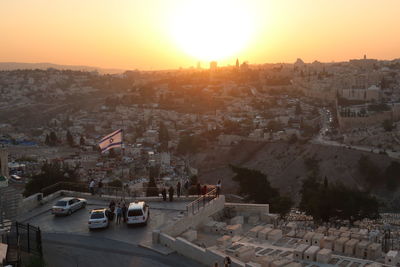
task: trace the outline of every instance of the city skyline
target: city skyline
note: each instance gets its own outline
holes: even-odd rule
[[[400,39],[395,25],[400,25],[400,18],[395,14],[400,7],[399,1],[388,0],[383,3],[356,0],[350,1],[320,1],[316,3],[308,0],[303,2],[289,1],[282,3],[256,0],[248,1],[218,1],[216,5],[208,1],[183,1],[179,0],[161,1],[152,0],[144,2],[132,1],[121,1],[112,3],[101,1],[59,1],[55,3],[46,0],[36,1],[4,1],[0,2],[0,16],[2,21],[0,31],[4,37],[0,45],[0,62],[26,62],[30,63],[47,62],[66,65],[86,65],[104,68],[137,69],[151,70],[195,66],[197,61],[208,62],[215,60],[221,65],[234,64],[237,57],[255,64],[278,62],[293,62],[300,57],[306,62],[317,60],[322,62],[343,61],[353,58],[361,58],[365,53],[369,58],[392,59],[400,57],[397,50],[400,45]],[[194,34],[190,33],[190,29],[195,29]]]

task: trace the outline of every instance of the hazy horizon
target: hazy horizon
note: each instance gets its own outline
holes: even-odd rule
[[[47,0],[32,1],[24,0],[19,1],[3,0],[0,4],[0,31],[4,37],[0,45],[0,62],[35,63],[49,63],[63,65],[80,65],[111,69],[167,70],[195,66],[197,61],[201,61],[203,67],[208,67],[208,62],[214,59],[222,65],[234,64],[237,57],[252,64],[275,63],[291,63],[300,58],[307,62],[319,61],[324,62],[338,62],[356,58],[362,58],[365,53],[368,58],[387,60],[399,58],[400,36],[395,25],[400,25],[400,17],[396,14],[400,8],[400,2],[395,0],[387,0],[383,2],[368,2],[360,0],[344,1],[345,0],[332,1],[325,0],[316,2],[310,0],[277,2],[257,0],[244,1],[240,0],[198,1],[171,0],[167,1],[150,0],[145,2],[140,1],[69,1],[63,0],[55,2]]]
[[[55,68],[59,67],[63,67],[63,69],[67,69],[70,67],[77,70],[81,67],[83,71],[90,71],[91,69],[102,70],[106,73],[110,72],[111,73],[117,73],[125,71],[159,71],[178,70],[181,68],[185,69],[196,68],[195,64],[186,66],[181,66],[173,68],[147,69],[134,68],[129,69],[125,68],[114,68],[106,66],[102,67],[90,65],[79,65],[63,64],[51,62],[0,62],[0,65],[3,64],[3,66],[0,66],[0,70],[15,70],[19,68],[12,68],[8,69],[4,67],[4,64],[19,64],[24,65],[22,64],[33,65],[54,65]],[[350,58],[346,60],[338,61],[329,61],[331,62],[315,60],[310,62],[304,61],[305,64],[310,64],[316,61],[325,64],[333,63],[348,62],[354,59],[363,59],[363,56],[358,58]],[[303,59],[299,56],[295,61],[291,62],[269,62],[253,63],[249,62],[250,65],[279,64],[294,64],[297,59]],[[400,60],[400,57],[393,58],[391,59],[387,59],[371,58],[367,56],[367,59],[374,59],[380,61],[387,61]],[[228,63],[225,65],[217,65],[220,67],[225,67],[234,66],[236,60],[235,58],[235,62]],[[201,65],[201,69],[208,69],[209,67],[208,62],[203,62],[206,64]],[[245,60],[239,62],[242,63],[247,60]]]

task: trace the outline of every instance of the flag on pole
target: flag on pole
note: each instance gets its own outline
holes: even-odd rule
[[[103,153],[113,148],[120,147],[121,149],[122,145],[122,129],[120,129],[102,138],[100,142],[99,141],[99,146],[101,150],[102,154]]]

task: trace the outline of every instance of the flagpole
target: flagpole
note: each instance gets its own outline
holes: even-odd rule
[[[122,155],[121,164],[122,169],[121,172],[121,177],[122,175],[121,179],[122,193],[124,198],[125,198],[124,185],[123,186],[124,170],[124,165],[123,167],[124,161],[124,140],[123,138],[124,134],[124,130],[122,127],[121,137],[122,141],[121,148],[122,152],[121,150]],[[123,123],[123,120],[122,121]]]
[[[124,192],[123,184],[124,172],[124,165],[123,167],[124,161],[124,149],[125,151],[124,142],[124,120],[122,115],[122,126],[121,131],[122,129],[121,136],[121,142],[122,140],[121,149],[121,156],[122,154],[121,163],[121,176],[122,188],[122,192]]]

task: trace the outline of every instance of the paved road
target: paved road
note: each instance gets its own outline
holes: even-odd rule
[[[175,202],[171,203],[159,202],[149,203],[150,209],[150,219],[147,226],[139,225],[135,225],[129,226],[125,224],[117,225],[114,220],[107,229],[98,229],[90,231],[87,225],[90,210],[97,208],[103,208],[107,206],[106,202],[91,203],[89,200],[87,207],[77,211],[70,216],[54,216],[48,211],[27,221],[29,223],[36,226],[39,226],[43,232],[54,233],[71,233],[89,236],[92,237],[102,237],[125,242],[137,245],[139,243],[151,240],[152,230],[157,229],[161,224],[164,217],[167,220],[177,216],[185,207],[186,202]]]
[[[105,266],[109,267],[138,266],[202,266],[197,263],[190,260],[184,257],[174,254],[167,256],[163,256],[150,250],[139,247],[138,243],[145,243],[151,241],[152,230],[157,228],[162,222],[162,218],[171,219],[179,214],[184,210],[187,203],[183,202],[154,202],[148,203],[150,207],[150,220],[147,226],[140,225],[128,226],[124,224],[116,225],[115,221],[111,223],[110,227],[106,229],[88,230],[87,223],[90,210],[107,206],[107,203],[103,201],[89,201],[85,209],[78,210],[70,216],[53,216],[49,210],[53,202],[48,204],[40,209],[41,214],[34,216],[26,221],[31,224],[40,227],[43,233],[43,247],[45,259],[49,267],[53,266],[58,267],[76,266],[99,267]]]
[[[164,267],[168,266],[175,267],[198,267],[203,266],[198,263],[183,257],[174,253],[168,256],[164,256],[146,249],[122,242],[104,238],[90,238],[73,234],[53,234],[45,233],[43,236],[43,243],[44,257],[48,267],[140,267],[153,267],[157,266]]]
[[[325,139],[324,134],[329,130],[330,126],[330,119],[332,119],[331,115],[324,110],[320,110],[320,113],[322,117],[322,127],[319,133],[313,138],[311,142],[315,144],[317,144],[329,146],[334,146],[338,147],[349,148],[360,151],[373,153],[380,154],[382,149],[378,149],[374,147],[362,146],[347,145],[336,141],[330,140]],[[400,152],[398,152],[386,151],[387,155],[392,158],[396,159],[400,159]]]

